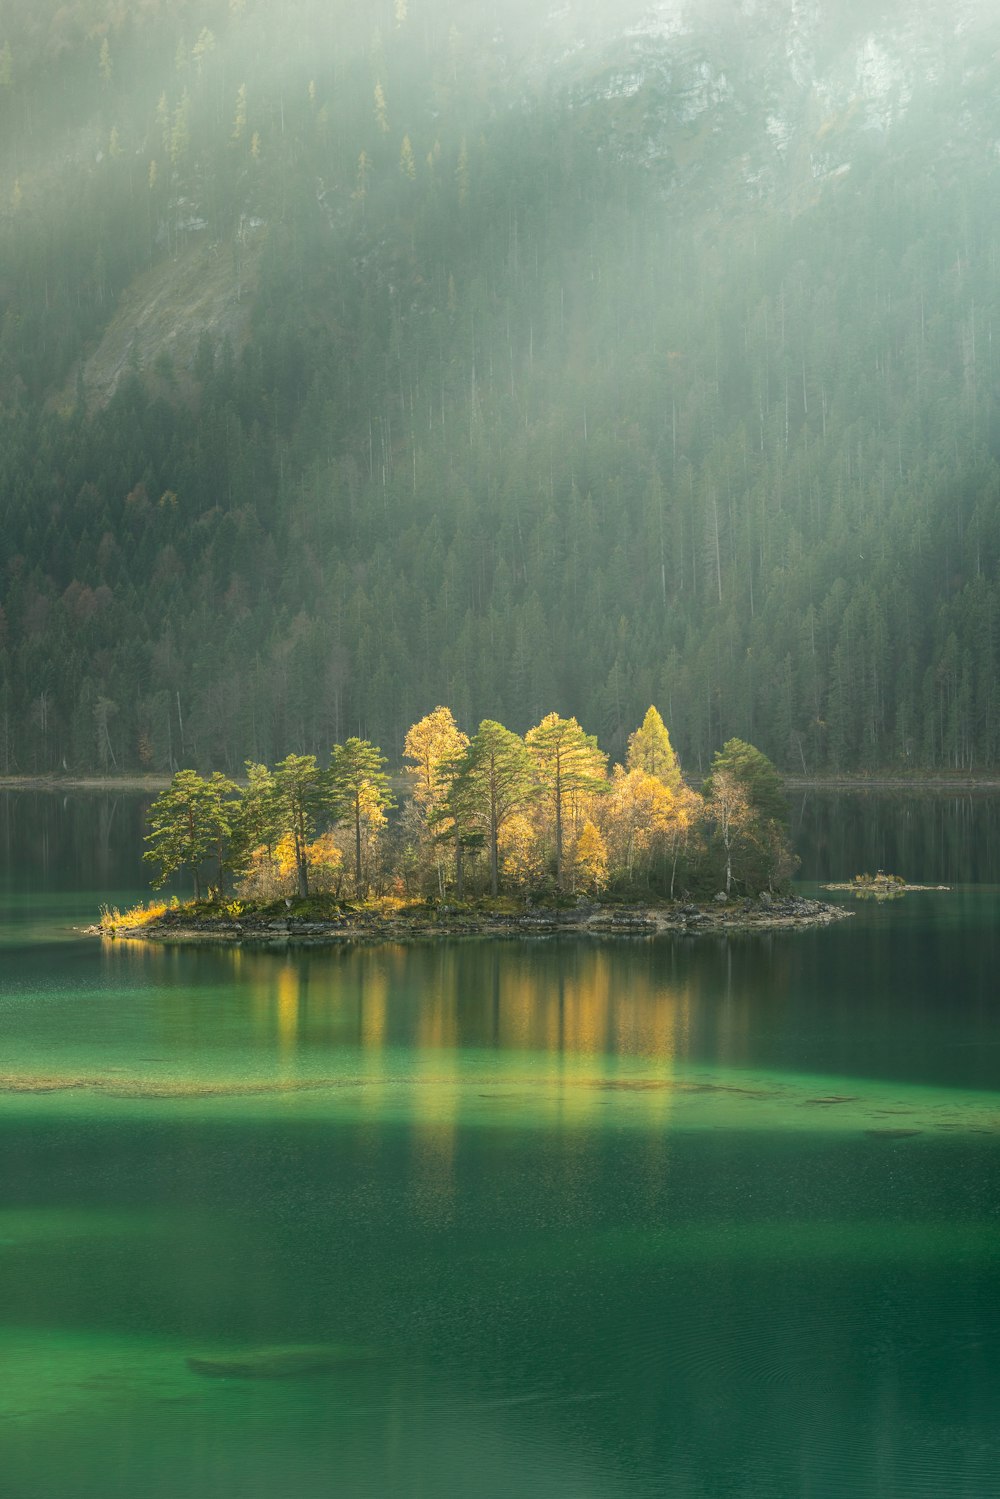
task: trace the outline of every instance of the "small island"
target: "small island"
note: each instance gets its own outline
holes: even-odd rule
[[[879,901],[896,899],[908,893],[949,890],[950,886],[913,883],[908,882],[904,877],[879,870],[874,876],[866,873],[856,875],[848,882],[824,884],[822,888],[826,891],[851,894],[858,899],[873,899]]]
[[[106,911],[91,932],[110,939],[149,941],[170,944],[215,944],[276,948],[412,942],[449,937],[538,938],[577,934],[594,937],[643,938],[672,933],[691,936],[791,929],[826,925],[853,914],[845,907],[788,894],[773,897],[766,893],[755,899],[716,900],[709,904],[682,902],[648,903],[600,903],[582,900],[569,906],[543,905],[503,898],[457,904],[373,899],[363,903],[339,902],[318,897],[261,905],[227,902],[154,903],[129,912]]]
[[[150,808],[146,860],[157,866],[154,889],[186,869],[195,899],[152,902],[124,913],[106,910],[92,931],[110,939],[274,945],[417,940],[443,936],[548,936],[569,932],[601,936],[651,936],[661,932],[730,932],[827,924],[849,914],[844,908],[791,894],[792,856],[780,773],[758,749],[735,738],[723,745],[697,791],[684,780],[666,725],[653,706],[628,741],[626,763],[608,769],[608,757],[574,719],[550,713],[522,737],[490,719],[470,738],[458,728],[449,708],[439,707],[411,727],[402,746],[407,769],[393,782],[379,747],[356,737],[334,746],[326,769],[311,755],[289,755],[273,768],[248,762],[243,785],[218,772],[179,771]]]

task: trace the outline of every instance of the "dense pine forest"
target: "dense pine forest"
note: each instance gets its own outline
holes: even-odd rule
[[[318,753],[351,737],[391,745],[441,701],[467,731],[488,715],[522,732],[553,707],[588,724],[615,757],[650,702],[658,703],[686,770],[706,772],[724,740],[748,739],[786,770],[995,766],[1000,758],[1000,516],[998,138],[1000,24],[985,5],[939,7],[706,3],[673,31],[640,24],[647,8],[570,6],[541,18],[535,8],[402,0],[358,8],[332,0],[6,0],[0,33],[0,772],[224,770]],[[893,73],[892,37],[924,23],[934,66]],[[793,48],[809,44],[813,83],[799,84]]]

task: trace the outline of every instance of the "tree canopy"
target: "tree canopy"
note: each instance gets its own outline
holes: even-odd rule
[[[606,754],[576,720],[546,713],[524,739],[496,720],[483,720],[471,739],[459,729],[450,710],[440,706],[413,724],[404,737],[410,794],[398,814],[381,748],[354,736],[334,746],[325,770],[313,756],[288,756],[272,769],[251,761],[242,788],[217,771],[208,779],[191,770],[179,772],[151,808],[147,860],[158,865],[157,886],[187,868],[200,895],[203,865],[213,864],[220,893],[227,874],[237,875],[242,896],[257,901],[310,893],[451,898],[501,890],[546,898],[598,893],[674,899],[675,894],[750,893],[786,885],[793,861],[781,816],[780,778],[761,752],[739,740],[722,747],[700,794],[665,768],[673,784],[639,764],[616,764],[608,775]],[[638,732],[629,738],[637,759]],[[670,737],[656,729],[656,744]]]

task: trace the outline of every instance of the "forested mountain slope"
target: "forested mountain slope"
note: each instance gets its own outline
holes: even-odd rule
[[[0,36],[0,771],[188,765],[230,769],[362,735],[398,757],[406,726],[442,701],[468,729],[488,715],[521,731],[551,709],[578,716],[615,753],[651,701],[659,704],[684,763],[695,770],[731,735],[751,740],[786,767],[989,766],[1000,758],[1000,489],[998,485],[1000,34],[991,6],[778,0],[557,9],[415,0],[359,8],[336,0],[7,0]]]

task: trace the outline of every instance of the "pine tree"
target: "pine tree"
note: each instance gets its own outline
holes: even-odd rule
[[[336,820],[353,822],[355,846],[355,890],[358,895],[364,893],[367,882],[364,878],[362,859],[362,827],[365,820],[375,827],[384,823],[386,811],[394,805],[388,779],[383,770],[386,761],[379,748],[368,741],[353,737],[333,747],[329,777],[330,795]]]
[[[153,881],[153,888],[159,888],[180,869],[187,868],[192,874],[196,899],[201,899],[200,866],[213,851],[218,861],[220,891],[227,863],[227,851],[237,812],[236,803],[230,799],[238,790],[231,780],[217,772],[208,780],[191,769],[175,773],[169,788],[158,796],[151,807],[147,819],[150,829],[145,841],[151,846],[142,854],[145,861],[160,865],[160,872]]]
[[[315,756],[290,754],[277,765],[274,772],[274,783],[281,830],[291,836],[294,851],[299,895],[306,898],[309,894],[307,849],[315,834],[318,820],[328,801],[328,777],[318,768]]]
[[[552,712],[525,735],[525,743],[535,764],[537,775],[553,813],[556,882],[563,889],[564,839],[564,821],[571,801],[585,793],[593,794],[605,789],[606,758],[599,749],[595,737],[584,732],[575,718],[564,719]]]
[[[447,807],[457,826],[460,838],[479,831],[489,847],[491,893],[497,895],[499,888],[499,835],[507,820],[533,802],[538,790],[533,761],[523,739],[496,721],[484,720],[455,767],[454,779],[449,792]]]

